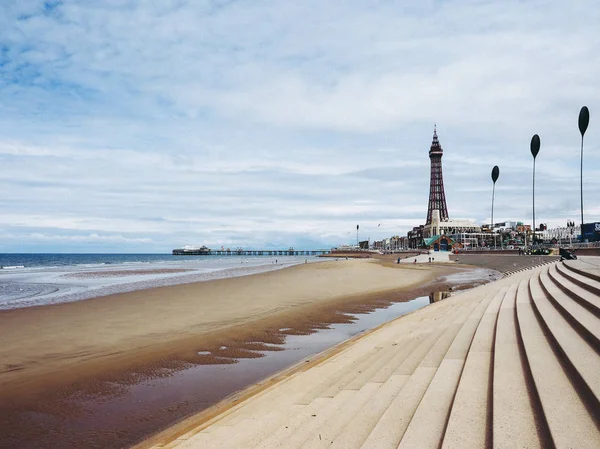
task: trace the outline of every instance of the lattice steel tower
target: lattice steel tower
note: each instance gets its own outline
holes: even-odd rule
[[[442,170],[442,163],[443,149],[439,143],[435,125],[434,127],[433,140],[430,148],[429,155],[431,161],[430,190],[426,225],[431,223],[433,210],[439,210],[440,218],[441,222],[449,219],[447,208],[444,189]]]

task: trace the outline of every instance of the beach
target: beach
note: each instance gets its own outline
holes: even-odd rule
[[[64,399],[82,391],[94,395],[113,394],[115,386],[163,376],[193,364],[224,364],[247,358],[260,357],[260,350],[278,350],[272,346],[283,342],[288,335],[301,335],[335,323],[353,321],[348,313],[365,311],[428,294],[434,280],[457,270],[449,265],[399,265],[390,260],[329,260],[319,263],[298,265],[280,270],[247,276],[156,288],[65,303],[0,311],[1,360],[0,387],[4,412],[13,410],[28,411],[48,402],[47,414],[65,413],[56,409],[64,406]],[[11,427],[14,436],[14,416],[0,425]]]
[[[289,268],[280,272],[191,284],[157,288],[68,303],[3,311],[0,314],[0,326],[3,344],[0,353],[3,365],[0,388],[20,393],[21,386],[31,389],[32,382],[42,377],[44,383],[53,381],[47,377],[53,373],[68,370],[67,377],[74,377],[86,371],[88,367],[108,366],[114,362],[123,362],[129,353],[135,353],[136,360],[171,351],[170,344],[175,343],[185,346],[187,340],[196,336],[218,332],[279,315],[282,320],[286,316],[306,313],[309,308],[337,301],[347,301],[361,297],[398,289],[403,289],[429,281],[441,271],[419,267],[407,270],[384,267],[376,262],[359,260],[342,260]]]

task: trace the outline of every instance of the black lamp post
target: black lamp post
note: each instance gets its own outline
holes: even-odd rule
[[[359,229],[359,227],[358,223],[356,227],[357,231],[357,248],[360,249],[359,242],[359,237],[358,233]]]
[[[495,188],[495,184],[499,176],[499,168],[498,166],[494,166],[491,173],[491,177],[493,182],[492,205],[491,212],[491,229],[494,236],[494,246],[496,250],[496,237],[494,231],[494,206]]]
[[[533,239],[532,244],[535,244],[535,239],[536,241],[535,234],[536,229],[535,222],[535,166],[536,158],[539,152],[540,148],[540,137],[535,133],[531,140],[530,146],[530,150],[533,157]]]
[[[589,109],[585,106],[583,106],[580,111],[578,122],[579,129],[581,134],[581,151],[580,174],[580,186],[581,208],[581,240],[583,243],[584,239],[583,226],[584,222],[583,207],[583,143],[584,135],[587,129],[589,122]]]

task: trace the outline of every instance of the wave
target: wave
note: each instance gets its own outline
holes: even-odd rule
[[[14,269],[25,268],[25,266],[21,265],[17,265],[15,266],[0,266],[0,269]]]

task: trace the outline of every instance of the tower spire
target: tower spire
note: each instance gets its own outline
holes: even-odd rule
[[[426,225],[431,223],[432,219],[432,214],[434,210],[438,210],[441,222],[449,219],[447,208],[443,183],[442,166],[441,160],[443,155],[443,150],[439,142],[437,134],[437,127],[434,122],[434,129],[432,142],[429,153],[431,163],[430,186],[430,192]]]

